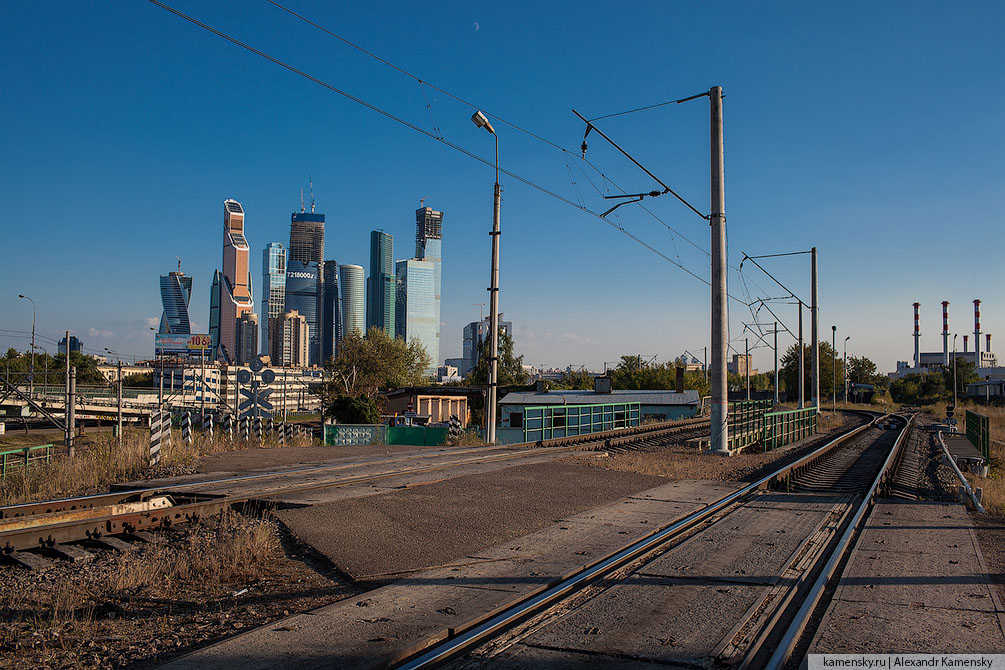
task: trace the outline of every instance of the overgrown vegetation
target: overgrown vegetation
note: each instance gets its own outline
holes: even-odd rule
[[[75,456],[71,458],[65,455],[65,450],[58,446],[54,447],[53,460],[48,464],[34,465],[27,470],[13,468],[0,483],[0,505],[6,505],[92,493],[106,490],[111,483],[144,478],[157,472],[194,466],[203,456],[224,451],[259,447],[258,441],[246,442],[238,438],[230,442],[218,432],[211,438],[195,432],[192,445],[185,444],[178,429],[174,431],[170,445],[162,445],[160,465],[152,470],[149,465],[149,431],[142,429],[125,429],[121,449],[110,432],[94,433],[78,440]],[[297,436],[291,446],[306,446],[310,444],[310,438]],[[269,439],[263,446],[277,446],[274,439]]]
[[[890,394],[895,402],[917,405],[927,405],[952,401],[954,385],[954,365],[943,367],[936,372],[912,373],[895,380],[890,385]],[[955,375],[957,395],[962,396],[967,384],[981,380],[973,363],[958,358],[955,363]]]
[[[64,385],[65,354],[50,355],[36,352],[33,356],[10,347],[0,361],[0,372],[14,384],[25,385],[34,360],[34,384],[39,387],[45,383],[52,385]],[[81,385],[93,385],[108,384],[107,380],[98,369],[98,360],[94,357],[76,352],[70,352],[70,365],[76,368],[76,384]]]

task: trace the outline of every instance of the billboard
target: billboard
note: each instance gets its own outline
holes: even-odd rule
[[[155,338],[155,356],[200,356],[203,351],[209,352],[213,342],[208,334],[168,334],[156,333]]]

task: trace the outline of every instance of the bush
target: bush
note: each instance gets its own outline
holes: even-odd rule
[[[381,422],[378,408],[374,399],[366,395],[352,396],[340,395],[335,398],[330,405],[327,414],[340,423],[355,424],[376,424]]]

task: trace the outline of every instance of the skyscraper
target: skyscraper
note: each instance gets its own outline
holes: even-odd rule
[[[293,213],[291,218],[290,241],[288,260],[306,263],[313,262],[322,263],[324,254],[324,233],[325,215],[313,212],[314,206],[312,202],[312,212],[305,212]]]
[[[439,361],[439,324],[438,315],[434,315],[435,302],[434,297],[434,264],[429,261],[411,259],[396,262],[396,313],[395,318],[396,336],[409,341],[415,337],[423,345],[431,360],[425,374],[434,375]]]
[[[322,309],[321,314],[321,350],[322,362],[326,361],[336,355],[338,342],[341,338],[341,303],[339,273],[337,261],[333,260],[326,260],[323,265]]]
[[[339,265],[339,272],[340,278],[342,321],[342,338],[354,330],[361,335],[365,334],[365,326],[364,269],[357,265]]]
[[[308,366],[309,334],[309,327],[305,318],[295,310],[291,310],[273,320],[270,327],[270,347],[269,354],[273,365],[286,367],[293,366]]]
[[[216,359],[220,358],[219,354],[220,348],[220,303],[222,280],[222,275],[219,270],[214,270],[214,277],[211,285],[210,300],[209,330],[209,334],[211,341],[211,349],[209,353],[210,359]]]
[[[237,346],[236,337],[236,322],[243,314],[253,311],[252,282],[248,259],[249,246],[244,233],[244,212],[240,203],[231,199],[224,201],[224,230],[223,271],[221,279],[220,296],[219,346],[225,359],[234,360]]]
[[[320,363],[321,353],[320,317],[321,313],[321,264],[315,261],[305,262],[292,260],[287,263],[284,312],[296,311],[305,318],[308,326],[309,339],[307,364],[316,365]]]
[[[269,335],[269,321],[282,315],[285,303],[286,268],[287,260],[286,250],[280,242],[274,242],[267,245],[263,251],[263,274],[261,334],[260,344],[262,353],[269,353],[268,339]]]
[[[366,329],[377,327],[393,337],[395,332],[395,270],[393,262],[393,237],[385,232],[375,229],[370,236],[370,275],[367,279],[366,312]]]
[[[191,334],[191,329],[188,308],[191,299],[192,283],[192,278],[185,276],[183,272],[178,271],[160,276],[160,290],[163,309],[159,332],[163,334]]]
[[[432,317],[435,322],[435,351],[428,351],[433,358],[432,363],[434,367],[439,365],[439,355],[441,300],[442,230],[443,212],[436,211],[429,207],[422,207],[416,211],[416,259],[428,261],[433,264],[433,312]]]
[[[235,362],[240,365],[246,365],[258,356],[258,337],[259,321],[257,313],[245,312],[236,322],[236,345]]]
[[[490,319],[486,316],[483,320],[469,323],[463,328],[463,354],[462,363],[459,367],[460,376],[466,376],[476,367],[480,356],[480,349],[490,331]],[[513,333],[512,322],[502,321],[502,314],[500,314],[499,327],[500,331],[511,337]]]

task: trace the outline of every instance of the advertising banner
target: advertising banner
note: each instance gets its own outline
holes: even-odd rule
[[[199,356],[201,351],[208,351],[211,347],[211,338],[206,334],[165,334],[157,333],[155,337],[155,355],[174,356]]]

